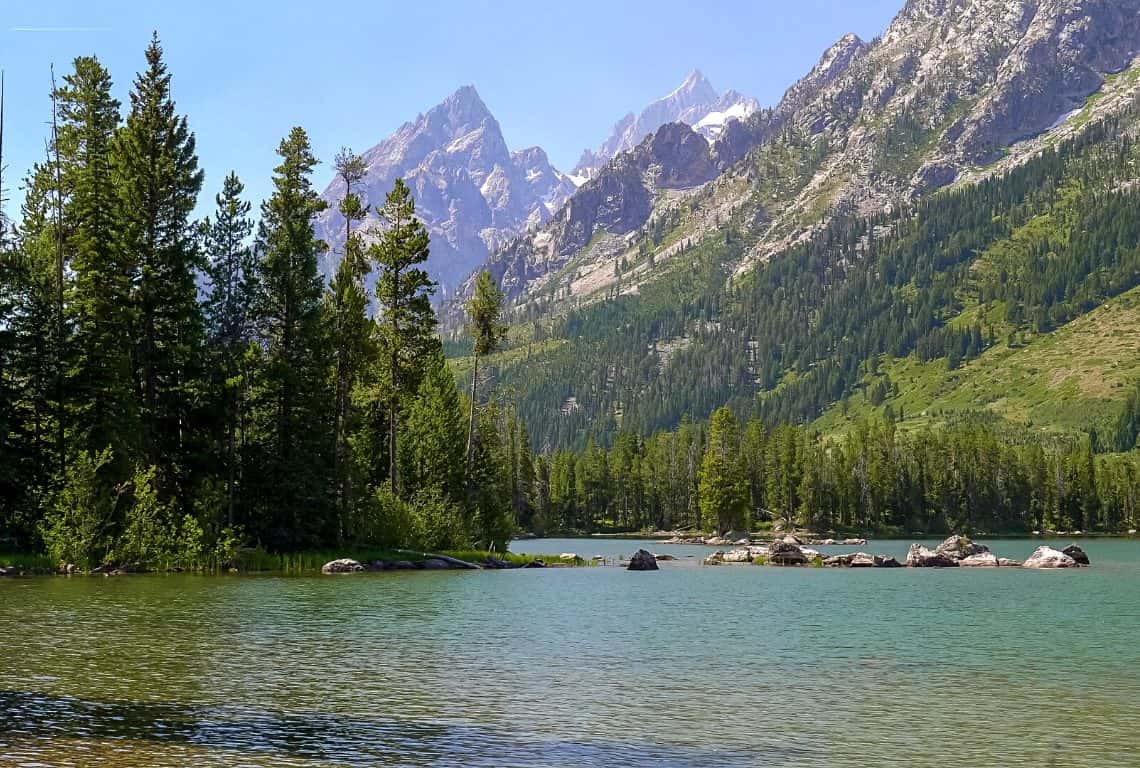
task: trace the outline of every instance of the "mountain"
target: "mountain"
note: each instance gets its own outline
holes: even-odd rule
[[[592,177],[601,167],[621,153],[635,148],[646,137],[667,123],[680,122],[690,125],[709,140],[713,140],[720,135],[731,120],[743,120],[757,110],[758,102],[731,90],[720,95],[700,71],[695,70],[671,93],[649,105],[637,115],[630,113],[616,123],[610,135],[597,150],[585,150],[573,172],[576,179],[583,180]]]
[[[838,423],[851,413],[904,405],[908,420],[946,406],[1039,429],[1107,431],[1130,390],[1123,367],[1098,384],[1099,361],[1122,359],[1111,329],[1098,336],[1069,327],[1102,305],[1111,319],[1114,299],[1140,286],[1139,152],[1140,112],[1140,0],[909,0],[882,36],[868,43],[846,35],[775,106],[728,125],[706,154],[649,152],[658,134],[675,144],[679,132],[669,125],[599,170],[546,225],[511,242],[488,263],[512,296],[517,345],[491,364],[503,385],[521,393],[516,404],[538,445],[581,445],[589,437],[605,442],[622,428],[645,432],[705,416],[725,402],[770,421]],[[1038,392],[1015,392],[1016,382],[974,387],[996,402],[957,398],[963,372],[1021,359],[1026,370],[1049,371]],[[1048,354],[1054,333],[1081,339],[1075,360]],[[1075,391],[1096,407],[1065,406]]]
[[[552,167],[545,153],[539,146],[511,153],[503,137],[500,126],[472,86],[464,86],[428,112],[401,126],[394,134],[362,154],[368,170],[359,192],[373,210],[363,228],[379,226],[374,210],[382,205],[396,178],[401,177],[411,186],[416,202],[417,214],[426,224],[432,239],[428,269],[446,294],[502,244],[524,229],[545,223],[575,189],[572,181]],[[344,192],[343,183],[337,178],[322,193],[330,206],[316,221],[317,234],[330,245],[321,268],[328,277],[334,273],[344,244],[344,219],[335,209]]]

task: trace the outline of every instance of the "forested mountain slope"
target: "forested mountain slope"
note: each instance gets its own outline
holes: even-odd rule
[[[1000,345],[1018,346],[1059,330],[1140,281],[1140,229],[1135,104],[1116,115],[1090,120],[1082,130],[1007,172],[919,199],[913,206],[870,217],[851,211],[831,217],[826,226],[734,280],[728,279],[756,236],[735,220],[686,250],[682,265],[632,295],[622,295],[516,328],[519,348],[506,353],[498,372],[502,383],[517,393],[518,407],[539,445],[577,444],[627,428],[645,433],[678,423],[685,414],[699,419],[726,402],[741,414],[756,413],[769,422],[809,422],[865,385],[882,356],[909,357],[951,369]],[[1083,409],[1070,428],[1110,427],[1111,408]],[[1124,402],[1127,387],[1106,392],[1106,400]],[[1099,347],[1092,338],[1083,353],[1096,357]]]

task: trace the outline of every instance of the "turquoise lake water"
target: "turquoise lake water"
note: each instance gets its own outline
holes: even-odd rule
[[[153,576],[3,579],[0,587],[0,766],[840,766],[1140,766],[1140,541],[1080,541],[1095,564],[1087,570],[1050,572],[992,569],[843,570],[697,566],[707,548],[597,539],[516,541],[515,552],[619,556],[644,547],[684,558],[652,574],[607,567],[490,572],[421,572],[302,577]],[[998,540],[987,542],[1001,556],[1025,557],[1040,541]],[[862,550],[900,556],[909,542],[872,542]]]

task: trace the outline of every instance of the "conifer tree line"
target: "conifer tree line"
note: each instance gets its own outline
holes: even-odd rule
[[[430,298],[436,287],[423,267],[431,246],[408,186],[399,180],[376,212],[385,224],[376,233],[360,231],[368,209],[358,194],[365,163],[347,149],[334,158],[335,171],[348,191],[337,204],[347,226],[338,272],[327,285],[318,272],[318,257],[327,247],[314,236],[313,217],[327,206],[311,184],[317,161],[305,131],[296,127],[280,142],[271,195],[256,216],[239,177],[230,173],[216,191],[214,212],[202,222],[193,217],[206,183],[188,120],[178,111],[158,36],[151,41],[126,105],[114,99],[112,76],[96,57],[79,57],[51,86],[51,132],[44,159],[28,172],[18,224],[0,230],[0,547],[43,548],[59,560],[85,567],[107,564],[198,567],[224,563],[241,546],[261,546],[274,551],[337,546],[503,549],[513,530],[512,495],[522,428],[507,408],[464,402],[442,353]],[[485,285],[477,307],[487,351],[494,350],[501,296]],[[369,271],[378,274],[373,295],[364,284]]]
[[[520,524],[539,533],[576,531],[585,533],[635,530],[746,531],[775,524],[822,533],[874,533],[878,535],[1024,533],[1051,531],[1120,533],[1140,527],[1140,458],[1135,454],[1095,455],[1091,439],[1044,439],[971,417],[940,429],[905,430],[888,418],[863,419],[843,439],[827,439],[803,427],[785,424],[770,429],[757,417],[742,423],[729,408],[719,408],[707,424],[685,420],[678,427],[643,438],[632,432],[620,432],[609,449],[590,441],[583,453],[564,449],[536,459],[531,503],[521,508]]]

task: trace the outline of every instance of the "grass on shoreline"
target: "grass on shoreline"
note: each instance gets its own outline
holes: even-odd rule
[[[287,553],[271,553],[259,548],[242,549],[231,569],[209,568],[189,569],[194,572],[205,573],[228,572],[297,575],[320,573],[324,564],[336,559],[349,558],[365,564],[380,560],[418,562],[427,559],[429,553],[400,552],[382,549],[315,550]],[[56,572],[58,565],[48,554],[32,552],[0,552],[0,568],[16,568],[27,573],[42,574]],[[484,564],[488,557],[494,557],[516,566],[523,566],[537,559],[558,560],[549,556],[491,552],[475,550],[461,550],[435,553],[478,564]]]

